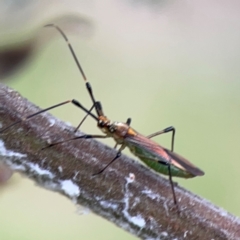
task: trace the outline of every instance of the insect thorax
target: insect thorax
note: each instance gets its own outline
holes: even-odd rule
[[[127,124],[120,122],[113,122],[100,120],[98,124],[98,126],[101,130],[104,133],[108,136],[114,138],[115,141],[120,144],[123,143],[124,139],[124,138],[128,132],[129,127]]]

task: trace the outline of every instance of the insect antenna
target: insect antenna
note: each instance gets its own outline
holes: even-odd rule
[[[103,116],[103,111],[100,103],[95,101],[91,85],[88,81],[79,61],[67,37],[63,31],[62,32],[61,28],[54,24],[48,24],[43,27],[53,27],[58,30],[58,31],[62,36],[67,43],[68,46],[76,64],[83,78],[86,83],[86,87],[89,94],[93,103],[93,106],[88,110],[84,107],[77,101],[73,99],[74,100],[69,100],[62,103],[57,104],[48,108],[42,110],[31,115],[25,117],[11,124],[5,128],[0,131],[0,133],[1,133],[14,126],[37,115],[52,109],[71,102],[72,103],[76,106],[80,108],[87,113],[86,115],[80,123],[78,127],[77,127],[75,131],[79,130],[78,129],[87,117],[89,115],[93,118],[98,121],[98,116]],[[93,114],[91,112],[93,108],[96,110],[97,115],[97,117]]]
[[[96,102],[93,93],[91,85],[88,81],[86,76],[77,57],[74,51],[72,46],[64,32],[61,29],[61,28],[54,24],[48,24],[43,27],[54,27],[62,36],[66,42],[68,46],[76,64],[83,78],[86,83],[86,87],[89,94],[94,105],[96,112],[98,116],[102,116],[101,114],[102,112],[98,109],[100,108],[96,107]]]

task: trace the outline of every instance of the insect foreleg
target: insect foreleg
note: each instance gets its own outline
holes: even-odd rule
[[[80,127],[89,115],[89,114],[88,112],[81,121],[74,131],[75,132],[77,132]],[[89,111],[90,112],[94,109],[95,105],[93,104],[91,108],[90,107]]]
[[[88,114],[86,115],[89,115],[96,120],[98,120],[98,118],[84,107],[76,100],[74,99],[70,100],[68,100],[58,104],[52,106],[41,110],[35,113],[22,118],[22,119],[15,122],[6,127],[0,131],[0,133],[1,133],[14,126],[25,121],[34,117],[40,114],[50,110],[61,106],[66,104],[71,103],[80,108]]]
[[[67,100],[67,101],[54,105],[45,109],[39,111],[33,114],[29,115],[25,117],[20,120],[13,123],[1,130],[0,133],[1,133],[14,126],[15,125],[25,121],[40,114],[50,110],[66,104],[72,102],[72,100]]]

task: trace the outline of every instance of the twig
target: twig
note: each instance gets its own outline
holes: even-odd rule
[[[31,178],[40,185],[51,190],[60,192],[78,204],[87,207],[97,214],[115,223],[120,227],[143,239],[229,239],[240,239],[240,220],[220,208],[176,185],[176,193],[181,213],[178,214],[172,200],[172,194],[168,180],[156,174],[137,162],[125,156],[120,159],[99,176],[91,176],[97,172],[116,155],[116,151],[94,140],[79,140],[65,143],[45,150],[40,150],[49,143],[70,138],[74,135],[74,129],[49,114],[45,113],[15,126],[9,129],[0,135],[0,160],[16,170]],[[37,112],[38,108],[14,91],[1,84],[0,89],[0,114],[2,128],[20,119],[24,116]]]

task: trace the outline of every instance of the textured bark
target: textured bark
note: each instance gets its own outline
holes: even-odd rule
[[[92,176],[92,174],[97,172],[116,155],[116,151],[94,140],[76,140],[47,149],[40,150],[49,143],[70,138],[83,133],[73,133],[73,128],[68,126],[48,113],[44,113],[9,129],[0,134],[0,161],[29,177],[43,187],[60,192],[78,203],[90,209],[97,214],[115,223],[120,227],[143,239],[240,239],[240,220],[209,202],[178,186],[175,189],[180,209],[180,214],[178,214],[172,200],[172,194],[168,180],[156,174],[137,162],[127,157],[123,156],[100,175]],[[28,115],[40,110],[16,92],[0,84],[0,116],[2,128]]]

